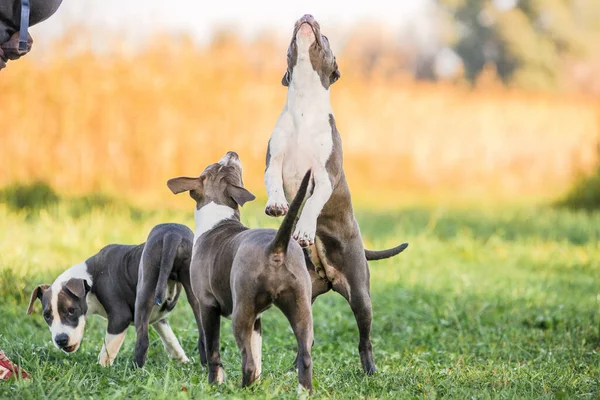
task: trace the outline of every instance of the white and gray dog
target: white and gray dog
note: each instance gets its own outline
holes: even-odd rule
[[[341,77],[337,63],[326,36],[321,33],[320,24],[308,13],[296,22],[287,55],[287,69],[281,83],[288,88],[287,101],[270,138],[266,158],[265,181],[268,197],[265,213],[275,217],[285,215],[288,210],[288,203],[296,194],[305,171],[309,169],[313,171],[314,188],[311,196],[307,199],[296,226],[294,237],[306,251],[312,281],[313,299],[331,289],[339,293],[347,299],[356,319],[360,335],[359,352],[364,371],[369,375],[376,371],[370,338],[372,316],[370,293],[370,276],[367,261],[388,258],[402,252],[407,246],[406,242],[392,249],[377,251],[365,250],[358,224],[354,216],[350,192],[342,165],[342,145],[330,102],[330,86]]]
[[[137,336],[134,360],[136,366],[144,366],[149,343],[148,329],[151,324],[160,337],[169,356],[182,362],[189,360],[167,321],[166,316],[175,307],[183,286],[191,306],[196,313],[198,304],[192,292],[189,272],[193,243],[193,232],[186,226],[170,223],[158,225],[152,229],[145,243],[138,245],[108,245],[87,260],[71,267],[58,276],[52,285],[39,285],[32,292],[27,314],[31,314],[36,300],[40,300],[43,307],[43,316],[50,329],[54,345],[68,354],[78,349],[82,341],[86,319],[89,315],[97,314],[108,319],[105,341],[99,355],[99,363],[104,366],[111,366],[124,340],[127,328],[134,322]],[[198,343],[201,359],[204,359],[203,341],[199,339]]]

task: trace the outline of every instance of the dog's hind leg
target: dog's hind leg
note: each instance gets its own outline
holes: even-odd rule
[[[280,297],[276,303],[288,320],[296,337],[298,349],[297,353],[296,362],[298,373],[298,378],[299,384],[298,388],[299,392],[303,390],[309,390],[310,394],[313,390],[312,379],[312,368],[311,349],[314,342],[311,303],[311,298],[309,293],[297,296],[289,292],[285,295]]]
[[[220,350],[220,313],[218,309],[214,307],[201,305],[200,307],[201,323],[204,334],[205,345],[209,374],[208,379],[209,383],[223,384],[225,380],[225,374],[221,359]]]
[[[154,292],[155,284],[158,278],[156,272],[152,271],[145,271],[141,262],[140,268],[136,298],[135,303],[134,322],[136,330],[136,343],[134,357],[134,366],[142,368],[145,364],[149,343],[148,333],[150,316],[154,306]],[[152,276],[149,274],[155,274]]]
[[[185,354],[185,353],[173,331],[166,319],[162,319],[152,325],[160,337],[166,351],[170,358],[186,363],[190,361]]]
[[[370,335],[372,320],[372,313],[370,293],[370,276],[366,259],[364,255],[364,251],[361,243],[355,244],[353,243],[346,247],[343,256],[344,267],[343,272],[338,270],[333,274],[328,272],[328,275],[335,275],[332,284],[334,290],[346,298],[351,308],[356,320],[359,332],[359,344],[358,348],[362,366],[365,373],[371,375],[375,373],[376,367],[373,358],[372,343],[371,345]],[[359,236],[357,240],[361,240]]]
[[[262,341],[261,320],[257,316],[254,310],[251,310],[246,307],[235,307],[232,317],[232,325],[233,331],[237,344],[242,356],[242,387],[250,385],[260,377],[261,369]]]
[[[199,335],[197,345],[201,363],[202,367],[207,367],[207,356],[205,346],[205,342],[200,313],[200,305],[196,297],[193,293],[190,280],[189,272],[185,273],[181,273],[181,282],[185,290],[188,301],[193,311],[197,326]]]

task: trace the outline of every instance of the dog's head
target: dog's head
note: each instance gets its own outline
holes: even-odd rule
[[[287,70],[282,79],[283,86],[289,86],[294,77],[294,69],[299,62],[310,62],[313,69],[318,75],[324,88],[327,89],[335,82],[339,79],[341,75],[334,54],[330,47],[327,37],[321,33],[320,25],[311,14],[306,14],[295,23],[291,42],[288,48],[287,57]]]
[[[218,163],[212,164],[205,168],[201,175],[195,178],[189,177],[179,177],[170,179],[166,184],[174,194],[189,191],[191,196],[196,202],[196,209],[199,210],[204,206],[211,203],[218,205],[229,207],[237,211],[239,206],[243,206],[246,202],[254,200],[255,196],[243,187],[242,176],[242,166],[237,153],[229,151]]]
[[[76,351],[80,346],[84,331],[86,316],[88,309],[86,300],[86,296],[90,289],[90,287],[85,279],[72,278],[65,282],[55,282],[52,286],[45,284],[39,285],[33,290],[27,312],[28,315],[32,313],[35,301],[39,299],[42,304],[44,319],[48,325],[52,335],[52,340],[56,347],[68,353]]]

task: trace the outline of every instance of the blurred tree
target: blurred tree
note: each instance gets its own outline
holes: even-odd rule
[[[593,57],[600,52],[600,0],[437,0],[445,20],[452,28],[449,42],[463,61],[466,77],[474,82],[487,64],[495,64],[497,73],[503,82],[530,89],[559,89],[564,83],[564,75],[567,65],[576,61]]]

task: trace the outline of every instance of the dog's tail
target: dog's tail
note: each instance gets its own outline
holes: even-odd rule
[[[402,244],[393,248],[388,249],[384,250],[369,250],[365,249],[365,256],[368,261],[372,261],[384,259],[392,257],[402,252],[408,247],[408,243],[402,243]]]
[[[272,264],[279,265],[283,263],[289,242],[296,224],[296,221],[301,207],[307,193],[311,175],[311,170],[309,169],[306,173],[303,179],[296,195],[291,204],[287,214],[284,218],[282,223],[278,230],[274,239],[267,248],[267,251],[270,256]]]
[[[154,303],[159,306],[162,304],[167,288],[168,282],[179,247],[182,241],[181,235],[171,233],[167,233],[163,238],[163,242],[159,273],[158,279],[155,291],[155,296]]]

